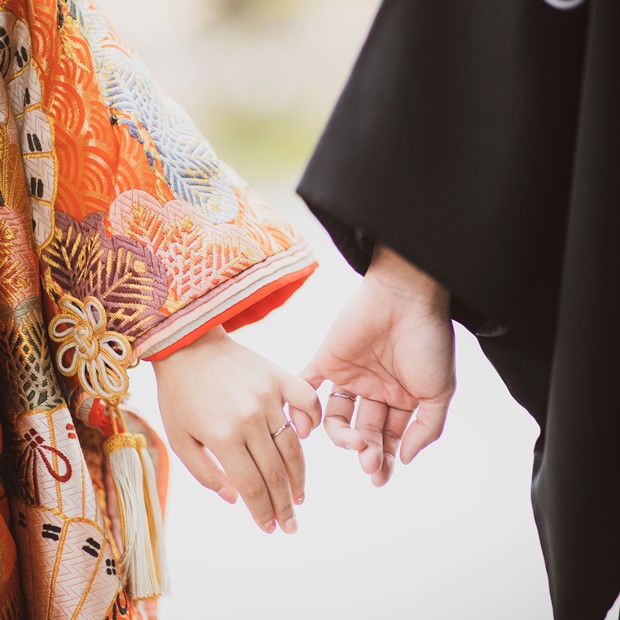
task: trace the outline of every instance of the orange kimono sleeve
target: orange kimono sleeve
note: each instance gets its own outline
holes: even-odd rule
[[[57,343],[57,364],[64,374],[77,376],[86,394],[108,397],[126,388],[120,367],[138,358],[157,360],[220,323],[230,330],[257,319],[285,301],[316,266],[306,243],[279,214],[269,207],[231,168],[223,163],[183,110],[160,94],[143,63],[111,27],[104,15],[85,2],[57,3],[50,0],[36,2],[10,1],[17,17],[11,32],[19,51],[9,70],[8,90],[11,109],[19,126],[24,167],[33,213],[33,223],[48,316],[62,315],[69,321],[53,330],[52,337]],[[72,327],[82,325],[98,334],[103,345],[97,360]]]

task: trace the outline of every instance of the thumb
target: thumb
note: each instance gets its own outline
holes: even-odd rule
[[[320,370],[316,362],[316,359],[314,359],[300,372],[299,377],[308,383],[316,390],[317,390],[326,379],[326,378]]]
[[[419,452],[435,441],[440,438],[444,427],[448,409],[448,403],[444,401],[439,402],[421,401],[417,413],[416,418],[404,433],[400,453],[401,461],[405,464],[409,464]]]

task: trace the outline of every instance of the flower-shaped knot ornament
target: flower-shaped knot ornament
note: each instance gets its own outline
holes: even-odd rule
[[[87,297],[83,302],[69,295],[65,295],[58,301],[61,312],[51,321],[49,329],[51,339],[61,344],[56,354],[57,369],[65,376],[73,376],[77,374],[83,389],[90,395],[96,398],[113,399],[121,397],[128,392],[129,380],[125,368],[131,359],[131,346],[126,337],[121,334],[106,330],[107,323],[105,309],[99,300],[93,297]]]

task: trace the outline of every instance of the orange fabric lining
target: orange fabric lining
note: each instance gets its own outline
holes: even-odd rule
[[[301,270],[287,275],[264,286],[254,293],[203,324],[177,341],[157,353],[143,359],[147,361],[158,361],[164,359],[174,352],[191,343],[217,325],[222,325],[229,332],[261,319],[274,309],[280,306],[300,287],[316,268],[319,264],[315,262]]]

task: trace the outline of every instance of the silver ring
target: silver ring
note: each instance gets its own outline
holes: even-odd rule
[[[332,392],[329,397],[337,397],[349,399],[355,403],[357,399],[357,397],[346,393],[338,392]]]
[[[287,421],[273,433],[271,433],[272,440],[279,436],[289,425],[290,427],[290,423]]]

